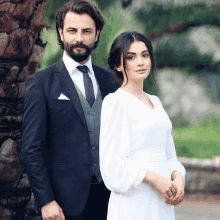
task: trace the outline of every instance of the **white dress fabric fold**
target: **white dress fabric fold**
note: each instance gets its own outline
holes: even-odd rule
[[[159,99],[157,96],[146,94],[154,106],[154,109],[151,109],[135,96],[119,88],[115,93],[111,93],[104,98],[102,105],[101,117],[100,140],[99,144],[100,152],[100,167],[103,180],[107,188],[112,192],[109,200],[107,220],[175,220],[174,206],[165,203],[165,200],[159,192],[148,183],[144,183],[143,180],[148,170],[155,172],[160,175],[171,179],[171,173],[175,170],[180,172],[185,182],[185,169],[177,159],[174,143],[171,133],[172,129],[172,124]]]

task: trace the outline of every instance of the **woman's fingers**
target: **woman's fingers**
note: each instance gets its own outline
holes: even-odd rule
[[[176,189],[173,187],[172,186],[170,190],[173,195],[177,194],[176,193]]]
[[[180,198],[180,194],[177,190],[177,192],[173,198],[172,197],[171,201],[174,201]]]
[[[179,198],[181,191],[173,181],[172,187],[176,190],[175,196],[172,198],[171,202],[172,201],[173,201],[177,199],[178,198]]]
[[[172,190],[171,192],[171,190],[167,192],[167,197],[165,198],[167,198],[165,202],[167,203],[167,204],[171,202],[171,200],[175,195],[176,190]]]
[[[169,190],[172,190],[173,196],[173,198],[169,200],[166,201],[167,204],[170,204],[175,206],[180,204],[181,203],[180,201],[184,196],[184,189],[181,189],[183,188],[175,183],[173,183],[172,188]],[[175,194],[174,192],[175,190]]]
[[[169,204],[176,206],[180,204],[180,202],[178,201],[173,201]]]
[[[179,190],[176,195],[171,201],[178,201],[184,197],[184,190]]]
[[[172,196],[173,198],[173,193],[170,191],[168,191],[167,193],[169,200]]]
[[[171,202],[171,205],[175,205],[173,206],[179,205],[183,200],[184,194],[185,193],[181,194],[179,198],[176,200]]]
[[[180,195],[180,200],[184,198],[184,190]]]

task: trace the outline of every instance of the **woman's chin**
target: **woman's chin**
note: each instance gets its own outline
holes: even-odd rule
[[[138,76],[137,79],[142,80],[146,79],[147,78],[149,74],[142,74]]]

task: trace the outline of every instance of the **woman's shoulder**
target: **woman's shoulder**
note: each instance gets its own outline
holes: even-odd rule
[[[114,92],[110,93],[104,97],[103,102],[113,102],[111,101],[115,102],[116,100],[120,100],[121,98],[121,94],[120,89],[118,89]]]
[[[118,106],[122,106],[124,101],[123,93],[121,93],[120,89],[117,89],[115,92],[111,93],[110,93],[104,97],[102,104],[102,106],[108,107],[111,108]]]

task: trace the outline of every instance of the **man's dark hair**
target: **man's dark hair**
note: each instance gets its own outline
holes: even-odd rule
[[[123,73],[116,70],[116,67],[119,67],[121,64],[121,56],[123,53],[123,64],[125,64],[125,58],[127,54],[129,48],[132,43],[137,41],[141,41],[145,44],[148,49],[150,55],[151,63],[151,74],[155,83],[156,83],[155,76],[154,76],[156,69],[156,65],[154,60],[154,56],[153,49],[151,42],[148,38],[141,34],[137,32],[133,31],[129,32],[124,32],[117,37],[114,41],[112,45],[110,50],[110,54],[108,59],[108,63],[110,68],[115,74],[116,78],[122,82],[124,81],[124,78]],[[125,65],[123,65],[123,67],[128,83],[128,79],[127,74],[125,69]]]
[[[63,31],[64,23],[64,21],[65,17],[68,12],[73,12],[77,14],[83,14],[85,13],[89,15],[94,21],[96,25],[96,31],[99,30],[101,31],[102,30],[104,25],[105,25],[105,21],[99,10],[94,3],[90,0],[72,0],[64,5],[58,12],[56,18],[56,29],[58,37],[58,43],[63,51],[64,49],[64,45],[60,37],[60,35],[58,30],[60,27]],[[96,42],[95,41],[94,50],[97,46],[99,41],[100,34]]]

